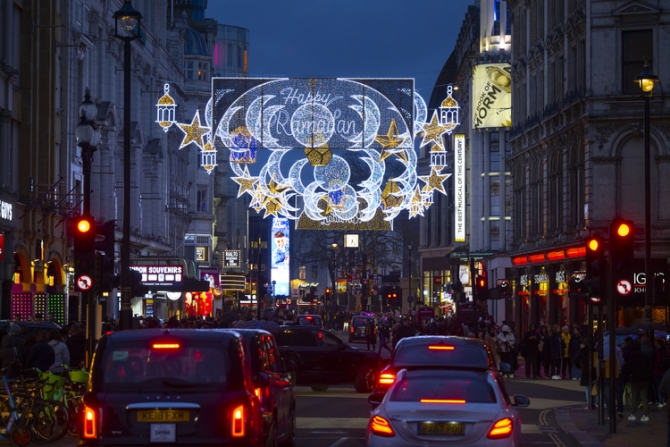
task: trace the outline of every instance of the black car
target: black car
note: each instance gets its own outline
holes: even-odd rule
[[[60,330],[61,326],[54,322],[50,321],[44,321],[40,322],[32,321],[24,321],[16,322],[9,320],[0,320],[0,338],[8,333],[9,324],[16,324],[21,330],[21,335],[24,336],[30,334],[37,335],[39,331],[43,331],[47,333],[52,329],[56,329]]]
[[[115,332],[102,336],[95,351],[90,378],[84,398],[79,434],[79,445],[140,445],[172,443],[178,445],[227,445],[258,447],[264,445],[262,416],[260,401],[255,395],[250,352],[243,337],[235,331],[178,329],[147,329]]]
[[[348,341],[351,343],[356,340],[366,340],[365,336],[366,332],[365,330],[368,323],[371,321],[374,323],[374,317],[356,315],[352,317],[349,326],[349,332]]]
[[[357,349],[346,344],[326,330],[296,325],[282,327],[274,332],[275,337],[282,356],[286,361],[294,362],[297,367],[297,384],[309,386],[316,391],[325,391],[332,384],[342,384],[353,383],[358,393],[370,392],[374,386],[377,373],[381,366],[381,356],[374,352]]]
[[[260,400],[264,419],[264,435],[266,439],[266,445],[281,445],[287,447],[295,446],[296,425],[295,398],[290,378],[290,372],[295,373],[295,365],[285,365],[280,355],[273,335],[263,329],[230,329],[242,335],[250,350],[251,358],[252,374],[255,386],[255,393]]]
[[[397,373],[403,369],[413,370],[422,369],[452,369],[475,370],[495,370],[495,363],[491,353],[486,343],[482,340],[453,336],[415,336],[401,339],[396,346],[389,362],[380,373],[375,388],[375,393],[385,393],[395,381]]]

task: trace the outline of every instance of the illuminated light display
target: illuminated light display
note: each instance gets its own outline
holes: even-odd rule
[[[472,86],[473,96],[472,124],[473,129],[511,127],[511,102],[512,94],[511,65],[504,63],[497,64],[486,64],[478,65],[473,68]]]
[[[274,290],[275,296],[290,296],[290,290],[289,286],[290,272],[290,222],[288,218],[277,217],[273,217],[271,229],[271,238],[272,242],[271,249],[271,275],[272,281],[276,281]]]
[[[454,242],[465,242],[466,238],[466,212],[465,208],[466,204],[465,185],[466,181],[465,174],[465,164],[466,160],[465,151],[465,134],[456,134],[454,137],[454,203],[455,233]]]
[[[205,109],[206,126],[201,124],[198,111],[189,124],[175,123],[185,133],[180,149],[194,142],[201,150],[201,164],[210,174],[217,165],[217,151],[223,149],[228,151],[233,180],[239,185],[238,196],[251,195],[250,207],[264,215],[296,220],[297,229],[350,229],[391,230],[393,219],[406,209],[411,217],[421,215],[433,202],[433,190],[446,193],[443,183],[450,176],[441,172],[447,164],[441,135],[448,134],[458,125],[458,104],[452,96],[451,86],[438,114],[435,110],[430,121],[425,101],[415,93],[412,79],[302,79],[214,78],[212,82],[213,94]],[[422,135],[422,146],[432,142],[430,176],[417,176],[417,157],[413,143],[415,135]],[[159,100],[157,121],[165,131],[174,123],[174,102],[166,83],[164,96]],[[351,184],[352,170],[347,159],[338,155],[336,151],[354,152],[367,168],[364,179]],[[302,149],[304,156],[296,161],[294,155],[284,157],[294,149]],[[250,173],[249,166],[257,163],[262,148],[263,164]]]

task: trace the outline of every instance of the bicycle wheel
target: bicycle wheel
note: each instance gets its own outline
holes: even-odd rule
[[[68,427],[68,410],[62,402],[50,400],[36,400],[33,405],[32,410],[30,413],[29,428],[33,436],[32,441],[39,444],[56,441],[64,435]]]
[[[11,444],[19,447],[23,447],[27,445],[32,441],[34,441],[34,437],[31,435],[31,431],[25,427],[23,423],[19,422],[14,424],[11,429],[9,439]]]
[[[69,398],[68,403],[68,426],[67,430],[68,434],[76,438],[78,434],[78,429],[77,418],[79,413],[79,409],[78,402],[72,398]]]

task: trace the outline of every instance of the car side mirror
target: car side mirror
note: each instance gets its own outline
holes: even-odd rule
[[[371,405],[375,406],[379,406],[381,403],[385,395],[385,393],[372,393],[368,398],[368,403]]]
[[[530,404],[530,400],[528,397],[521,395],[513,395],[512,397],[514,402],[514,406],[521,407],[528,407]]]

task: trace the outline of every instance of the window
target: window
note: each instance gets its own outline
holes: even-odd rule
[[[304,280],[306,280],[306,266],[299,266],[299,279]]]
[[[490,240],[491,250],[495,251],[500,249],[500,220],[489,220],[490,230]]]
[[[208,212],[207,192],[207,188],[201,188],[197,190],[197,198],[196,200],[197,212]]]
[[[500,203],[501,199],[500,194],[500,180],[499,176],[495,176],[490,178],[490,216],[500,216]]]
[[[500,168],[500,133],[495,132],[490,134],[490,160],[489,172],[498,172]]]
[[[512,180],[511,176],[505,176],[505,211],[504,216],[511,216],[512,204]]]
[[[649,66],[653,73],[653,35],[651,30],[641,30],[637,31],[623,31],[622,36],[623,51],[622,58],[622,79],[623,85],[622,91],[626,94],[640,94],[640,89],[638,84],[634,82],[635,77],[641,72],[644,64],[644,58],[648,57]]]
[[[185,64],[185,72],[186,80],[192,80],[194,79],[193,70],[194,66],[194,62],[192,61],[186,61]]]
[[[312,267],[312,278],[314,279],[318,277],[318,266],[314,265]]]
[[[463,400],[468,403],[477,403],[484,404],[497,402],[496,396],[490,384],[480,377],[471,377],[463,378],[444,374],[440,375],[433,373],[431,377],[421,377],[422,375],[409,373],[404,381],[393,389],[390,400],[396,402],[417,402],[423,399],[452,399]]]
[[[233,65],[233,45],[231,42],[227,43],[227,58],[226,63],[228,68],[232,67]]]

